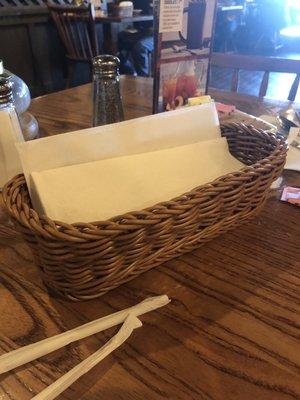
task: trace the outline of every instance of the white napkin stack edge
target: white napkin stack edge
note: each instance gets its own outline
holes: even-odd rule
[[[226,139],[221,137],[218,116],[214,102],[201,105],[131,120],[115,124],[86,129],[24,143],[17,145],[34,207],[41,214],[45,214],[53,219],[71,223],[105,220],[117,215],[136,210],[141,210],[162,201],[167,201],[184,193],[199,185],[207,183],[222,175],[239,170],[244,166],[230,155]],[[185,174],[180,170],[181,160]],[[135,162],[140,170],[136,171]],[[147,169],[142,166],[147,163]],[[105,190],[105,196],[100,192]],[[191,161],[187,160],[190,154]]]
[[[229,153],[226,137],[182,146],[151,152],[118,157],[32,173],[32,200],[35,208],[39,213],[48,215],[52,219],[69,223],[82,222],[103,221],[129,212],[142,210],[158,203],[171,200],[199,186],[210,182],[226,174],[236,172],[245,166]]]
[[[192,107],[130,120],[119,123],[81,130],[39,139],[32,141],[17,144],[24,173],[30,193],[31,188],[30,173],[66,166],[126,155],[148,152],[194,143],[203,140],[207,140],[221,137],[218,115],[214,103],[210,103]]]

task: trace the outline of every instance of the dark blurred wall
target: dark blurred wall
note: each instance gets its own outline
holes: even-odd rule
[[[65,83],[65,65],[64,52],[56,30],[49,18],[47,10],[43,13],[22,14],[22,12],[14,15],[3,16],[3,12],[1,9],[0,18],[0,58],[3,59],[5,67],[21,77],[29,86],[33,96],[35,96],[63,88]]]
[[[0,7],[0,59],[3,59],[5,67],[22,78],[28,85],[30,89],[32,97],[64,89],[66,85],[67,71],[65,53],[59,37],[56,28],[50,18],[47,8],[44,6],[12,7]],[[76,66],[74,85],[82,84],[90,81],[90,70],[89,66],[84,64]],[[102,25],[96,26],[100,44],[102,41]]]

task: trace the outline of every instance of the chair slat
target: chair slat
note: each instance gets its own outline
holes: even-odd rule
[[[68,31],[70,36],[70,40],[74,54],[76,58],[80,59],[79,41],[77,40],[76,33],[74,28],[76,25],[76,21],[68,14],[66,15],[66,20],[68,27]]]
[[[95,15],[93,5],[89,4],[88,7],[82,7],[54,5],[48,3],[48,7],[59,34],[64,45],[69,59],[81,61],[91,61],[91,58],[99,54],[99,49],[98,40],[95,27]]]
[[[266,95],[268,87],[269,81],[269,71],[265,71],[264,73],[260,87],[259,93],[259,97],[264,97]]]
[[[84,27],[86,41],[87,43],[88,53],[87,53],[90,58],[92,58],[95,53],[92,49],[89,33],[88,35],[88,29],[86,25]]]
[[[90,22],[88,27],[90,32],[90,37],[91,41],[92,49],[93,54],[99,54],[99,45],[98,41],[97,36],[95,21],[95,9],[94,4],[90,4],[90,14],[89,19],[90,17]]]
[[[293,83],[290,90],[288,100],[291,101],[295,101],[295,99],[297,95],[298,90],[300,81],[300,74],[297,74]]]
[[[73,45],[70,29],[70,25],[68,19],[64,16],[60,15],[61,22],[64,32],[67,42],[66,41],[66,46],[68,54],[69,55],[72,57],[74,57],[76,56]]]
[[[79,51],[79,47],[80,49],[80,57],[85,58],[85,59],[89,57],[90,59],[90,53],[86,51],[85,44],[84,46],[83,33],[85,36],[86,28],[86,24],[82,23],[83,24],[76,23],[74,24],[76,31],[77,37],[79,41],[80,46],[77,46]]]
[[[68,52],[70,52],[70,50],[68,47],[69,41],[63,24],[61,20],[61,16],[59,14],[53,13],[51,11],[51,15],[56,25],[60,36],[63,43],[67,49]]]
[[[276,57],[272,57],[252,56],[235,54],[217,53],[212,53],[211,64],[225,68],[230,68],[232,69],[237,68],[241,70],[264,71],[274,72],[289,73],[300,73],[300,60],[287,59]]]
[[[288,99],[292,101],[295,100],[300,83],[300,60],[283,59],[276,57],[271,57],[251,56],[232,54],[213,53],[211,59],[211,65],[220,68],[232,69],[233,73],[231,83],[231,92],[238,92],[239,76],[239,70],[252,71],[263,71],[264,73],[259,92],[259,97],[264,97],[267,92],[269,81],[270,72],[287,73],[292,73],[297,75],[291,87]]]
[[[237,69],[234,69],[231,82],[231,90],[232,92],[236,92],[238,91],[239,77],[239,69],[235,68]]]

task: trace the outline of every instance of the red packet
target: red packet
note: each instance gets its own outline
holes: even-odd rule
[[[290,187],[285,187],[283,190],[281,198],[281,200],[293,204],[300,206],[300,188]]]
[[[233,105],[228,105],[221,103],[217,102],[216,105],[217,111],[221,113],[229,115],[233,113],[236,109],[237,108]]]

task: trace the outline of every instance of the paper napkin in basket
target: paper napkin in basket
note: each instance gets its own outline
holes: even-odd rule
[[[33,202],[36,209],[42,214],[46,214],[52,219],[70,223],[100,221],[132,211],[141,210],[161,202],[170,200],[200,185],[211,181],[222,175],[239,170],[244,166],[229,153],[226,138],[221,138],[183,146],[151,152],[108,159],[32,173]]]
[[[45,214],[54,219],[66,222],[88,222],[107,219],[120,214],[145,208],[162,201],[167,201],[188,191],[199,185],[206,183],[222,175],[240,169],[243,165],[230,155],[226,139],[221,138],[218,117],[214,103],[197,106],[132,120],[116,124],[98,127],[46,138],[18,145],[19,151],[34,207],[41,214]]]
[[[31,193],[29,176],[33,172],[116,157],[147,152],[179,146],[220,137],[220,130],[218,116],[214,103],[210,103],[183,109],[122,122],[68,133],[39,139],[19,144],[18,147],[25,177]]]

